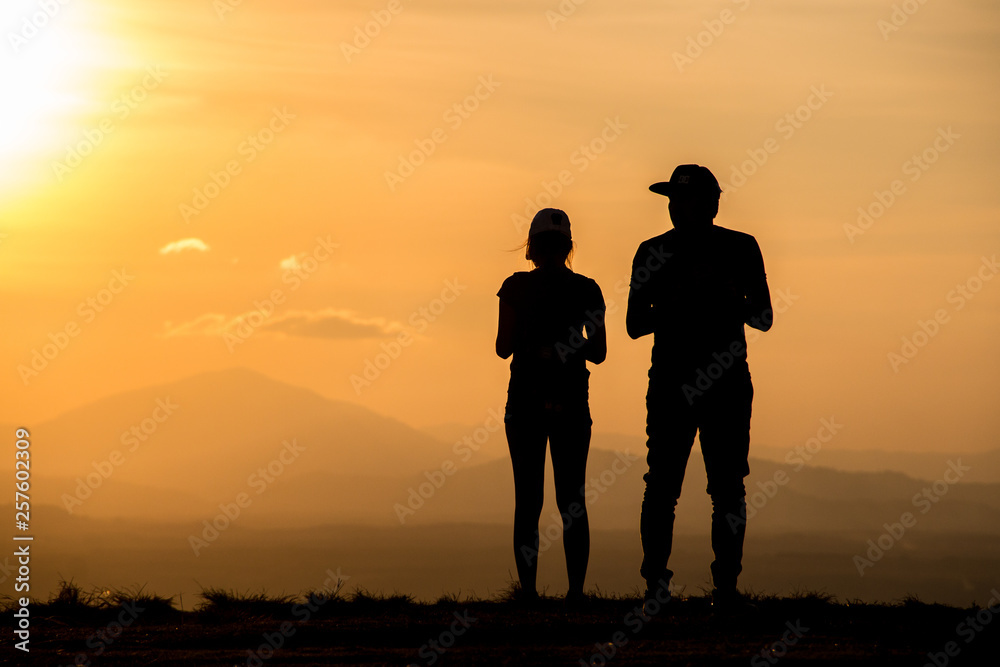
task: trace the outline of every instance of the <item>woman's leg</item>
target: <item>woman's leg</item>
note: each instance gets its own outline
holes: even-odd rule
[[[587,458],[591,436],[591,421],[588,410],[565,415],[554,421],[550,439],[557,505],[563,521],[563,539],[569,585],[568,597],[582,596],[589,559],[590,546],[589,523],[586,504],[585,491]]]
[[[547,435],[543,423],[538,419],[516,419],[504,423],[512,462],[515,490],[515,506],[513,539],[516,566],[522,591],[527,596],[535,596],[539,541],[538,526],[544,498],[544,466]]]

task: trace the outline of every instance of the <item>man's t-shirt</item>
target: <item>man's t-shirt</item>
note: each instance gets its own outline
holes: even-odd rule
[[[646,309],[652,323],[654,338],[650,376],[685,383],[694,382],[701,371],[708,375],[746,373],[748,369],[744,323],[756,314],[748,312],[747,296],[757,296],[757,303],[768,303],[765,272],[759,245],[751,235],[713,225],[696,233],[681,234],[675,228],[640,245],[633,262],[631,283],[630,308]]]
[[[505,280],[498,293],[499,298],[513,308],[515,314],[511,376],[508,391],[508,406],[513,404],[531,407],[550,405],[579,407],[587,404],[589,372],[581,349],[586,339],[583,334],[585,321],[602,326],[605,314],[605,304],[601,290],[595,281],[563,266],[516,273]]]

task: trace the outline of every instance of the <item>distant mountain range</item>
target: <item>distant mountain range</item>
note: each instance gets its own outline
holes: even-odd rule
[[[173,383],[122,393],[63,414],[33,428],[35,501],[70,509],[75,516],[197,522],[217,515],[221,505],[244,502],[241,521],[250,527],[305,526],[332,522],[391,526],[448,522],[509,523],[513,507],[513,482],[502,429],[483,434],[474,446],[456,444],[476,430],[452,424],[433,430],[437,438],[356,405],[335,401],[247,370],[238,369],[204,374]],[[755,530],[792,531],[855,530],[877,536],[884,522],[897,521],[902,511],[914,512],[927,529],[1000,532],[1000,484],[975,483],[972,474],[988,477],[989,454],[897,456],[897,463],[933,472],[923,482],[898,472],[851,472],[754,458],[747,484]],[[592,481],[588,493],[593,525],[620,528],[637,527],[643,487],[645,445],[642,438],[598,433],[594,438],[587,472]],[[678,531],[707,532],[710,510],[703,465],[695,448],[678,511]],[[970,468],[933,503],[914,497],[943,475],[951,458]],[[891,455],[821,451],[814,461],[839,460],[865,468]],[[551,481],[543,522],[556,522]],[[755,446],[753,453],[774,453]]]
[[[200,585],[276,590],[299,590],[328,568],[344,567],[357,585],[409,591],[428,598],[456,589],[498,591],[511,576],[510,533],[513,509],[513,480],[502,428],[486,432],[454,423],[422,432],[358,406],[334,401],[247,370],[229,370],[112,396],[33,427],[32,531],[46,556],[33,571],[32,593],[43,597],[65,577],[89,586],[149,585],[151,590],[181,594],[188,606]],[[894,599],[912,592],[929,599],[963,604],[993,588],[1000,545],[1000,485],[972,481],[989,457],[927,455],[922,463],[930,473],[924,481],[895,471],[844,471],[759,458],[763,448],[755,446],[747,488],[751,507],[744,584],[772,592],[825,589],[850,599]],[[589,458],[587,496],[594,547],[589,581],[605,590],[627,592],[636,587],[641,556],[638,528],[645,467],[643,438],[596,433]],[[680,582],[696,588],[708,580],[710,507],[703,464],[696,448],[692,455],[677,515],[674,567]],[[561,533],[550,475],[540,529],[545,537],[539,581],[562,588]],[[854,560],[876,541],[887,545],[886,531],[908,511],[917,522],[890,552],[861,578]],[[955,484],[941,482],[949,457],[971,468]],[[823,450],[812,461],[825,464],[841,453]],[[873,465],[879,458],[847,458],[844,464]],[[900,465],[915,465],[918,457],[887,457]],[[12,558],[0,558],[0,572],[11,572]],[[214,540],[209,524],[222,526]],[[196,549],[191,540],[210,538]]]
[[[181,381],[118,394],[65,413],[33,427],[33,475],[40,485],[34,490],[48,502],[59,502],[65,493],[83,500],[82,513],[170,516],[205,501],[209,507],[244,492],[252,493],[293,475],[314,472],[343,477],[403,476],[449,457],[450,447],[400,422],[353,404],[328,400],[311,391],[278,382],[251,371],[238,369],[201,374]]]
[[[900,472],[914,478],[932,480],[939,479],[948,467],[948,461],[962,460],[962,464],[971,468],[962,480],[966,482],[1000,483],[1000,449],[978,452],[895,452],[883,450],[848,450],[823,448],[810,459],[809,464],[856,472],[874,472],[889,471]],[[758,457],[779,462],[797,459],[798,455],[786,449],[755,445],[751,452]]]
[[[812,453],[806,451],[804,456],[793,448],[781,448],[753,442],[751,449],[751,457],[773,461],[795,463],[802,461],[811,466],[818,466],[853,472],[898,472],[914,478],[932,480],[938,479],[948,467],[947,461],[961,459],[963,465],[971,467],[963,482],[1000,483],[1000,449],[976,452],[925,452],[874,450],[848,450],[825,447]],[[620,451],[645,452],[646,437],[597,431],[592,437],[592,447]],[[425,433],[444,442],[455,442],[472,432],[475,427],[456,423],[448,423],[420,429]],[[505,458],[507,454],[505,449],[499,449],[494,453]]]

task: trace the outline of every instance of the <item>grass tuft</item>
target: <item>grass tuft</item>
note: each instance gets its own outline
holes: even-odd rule
[[[105,608],[114,608],[129,605],[142,610],[142,614],[162,615],[177,611],[173,604],[175,598],[145,592],[145,585],[128,588],[104,591],[98,606]]]
[[[399,593],[395,591],[391,594],[387,594],[380,592],[372,592],[363,588],[359,588],[349,595],[348,599],[351,604],[361,608],[378,608],[384,610],[401,610],[415,605],[415,598],[411,595]]]
[[[95,593],[88,593],[72,580],[59,579],[58,589],[49,599],[45,604],[49,609],[64,612],[80,611],[99,607],[98,599]]]
[[[204,601],[197,606],[197,611],[210,614],[217,614],[223,616],[238,616],[243,617],[270,616],[288,614],[297,597],[289,594],[269,595],[265,591],[255,592],[241,592],[231,589],[210,587],[201,589],[199,595]]]
[[[93,588],[87,591],[73,580],[59,579],[57,590],[45,601],[32,600],[32,606],[42,615],[70,618],[100,618],[108,614],[126,608],[131,612],[146,617],[156,617],[179,611],[173,607],[173,598],[145,592],[145,585],[119,589]],[[15,601],[11,598],[11,605]]]

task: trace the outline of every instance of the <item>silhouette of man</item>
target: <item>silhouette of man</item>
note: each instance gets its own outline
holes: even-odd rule
[[[737,579],[741,571],[746,515],[744,478],[748,473],[749,432],[753,391],[747,360],[744,324],[767,332],[773,317],[761,251],[753,236],[714,225],[722,190],[710,170],[700,165],[680,165],[674,171],[669,181],[651,184],[650,191],[669,197],[668,209],[674,229],[641,243],[633,261],[626,321],[628,335],[633,339],[652,333],[654,339],[647,397],[647,472],[640,527],[644,557],[640,572],[647,583],[647,600],[672,579],[673,572],[666,568],[671,551],[675,509],[696,431],[699,436],[713,508],[711,538],[715,559],[711,566],[714,586],[713,603],[722,607],[738,604]]]

